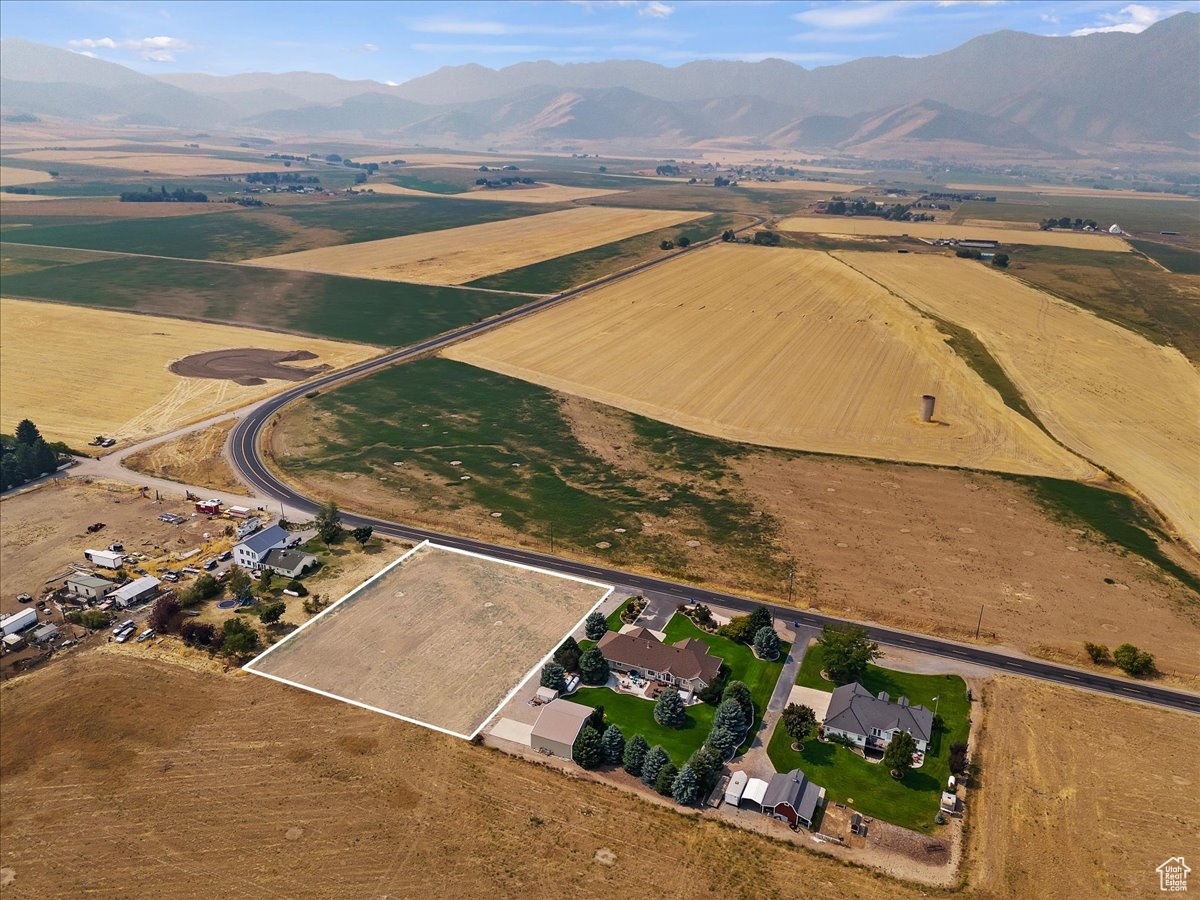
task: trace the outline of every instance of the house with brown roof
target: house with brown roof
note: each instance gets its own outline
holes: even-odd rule
[[[691,638],[672,644],[665,644],[646,628],[634,628],[621,632],[609,632],[600,639],[597,646],[612,670],[654,680],[690,692],[701,690],[714,681],[722,663],[721,658],[711,654],[708,645],[698,639]]]

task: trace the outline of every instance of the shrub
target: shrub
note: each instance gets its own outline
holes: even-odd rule
[[[278,601],[265,605],[258,613],[260,620],[265,624],[273,623],[278,621],[286,610],[286,602]]]
[[[303,601],[303,609],[306,614],[313,615],[323,610],[328,604],[324,601],[319,593],[307,598]]]
[[[111,620],[108,614],[99,610],[86,610],[79,614],[80,624],[90,629],[99,629],[108,625]]]
[[[779,244],[781,240],[779,235],[773,231],[765,230],[755,232],[753,243],[762,246],[775,246]]]
[[[1113,661],[1112,655],[1109,649],[1106,645],[1084,641],[1084,648],[1088,656],[1094,663],[1104,665],[1111,665]]]
[[[674,248],[674,243],[669,240],[662,240],[660,243],[660,249],[665,251],[670,250]]]
[[[1144,677],[1154,672],[1154,659],[1152,655],[1129,643],[1124,643],[1113,650],[1112,654],[1114,663],[1125,673],[1134,677]]]
[[[290,591],[302,597],[306,596],[308,593],[307,589],[298,579],[294,579],[288,583],[286,590]]]
[[[181,637],[186,645],[196,647],[212,647],[217,641],[217,629],[211,624],[189,621],[182,624],[180,631]]]
[[[258,634],[252,627],[242,620],[237,618],[231,618],[224,623],[222,628],[221,651],[226,655],[232,657],[243,655],[257,647],[259,642]]]

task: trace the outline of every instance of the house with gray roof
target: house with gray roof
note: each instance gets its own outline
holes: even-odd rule
[[[763,813],[788,822],[794,826],[802,825],[807,828],[811,828],[818,809],[825,798],[825,789],[811,782],[802,770],[794,769],[789,772],[775,774],[768,784],[760,805]]]
[[[270,570],[277,574],[294,579],[302,576],[318,565],[319,559],[314,555],[297,550],[275,548],[268,551],[263,557],[260,564],[262,568]]]
[[[902,731],[909,733],[915,740],[919,753],[927,752],[933,729],[933,713],[922,705],[912,706],[904,696],[893,703],[886,692],[881,692],[876,696],[857,683],[851,683],[837,688],[833,691],[823,724],[826,737],[842,737],[865,749],[881,751],[888,746],[895,735]]]
[[[256,570],[261,567],[263,560],[269,551],[278,548],[285,548],[290,538],[290,533],[279,525],[274,525],[251,535],[234,547],[234,562],[243,568],[250,570]]]

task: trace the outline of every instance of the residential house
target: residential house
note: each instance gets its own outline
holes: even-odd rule
[[[596,644],[612,670],[658,681],[689,693],[703,689],[715,679],[722,664],[721,658],[711,654],[708,645],[699,639],[691,638],[672,644],[665,644],[646,628],[633,628],[622,632],[608,632]]]
[[[876,696],[856,682],[838,687],[833,691],[824,719],[824,736],[846,738],[859,747],[880,751],[886,748],[896,734],[902,731],[907,732],[914,738],[919,752],[927,752],[933,729],[933,713],[923,706],[911,706],[905,696],[893,704],[885,691]]]
[[[234,562],[242,568],[250,570],[257,570],[262,564],[263,558],[272,550],[286,547],[290,536],[288,531],[278,525],[274,525],[251,535],[233,548]]]
[[[302,576],[318,565],[318,558],[313,555],[296,550],[275,548],[268,551],[263,557],[260,563],[260,567],[289,578],[294,579]]]
[[[531,746],[533,750],[546,753],[565,759],[571,759],[573,755],[573,745],[585,722],[593,713],[592,708],[563,699],[556,699],[542,707],[531,733]]]

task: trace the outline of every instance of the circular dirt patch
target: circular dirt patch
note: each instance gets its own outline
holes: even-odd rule
[[[328,364],[306,368],[289,366],[284,363],[315,359],[316,355],[308,351],[285,351],[250,348],[235,348],[195,354],[174,362],[168,367],[171,372],[180,376],[224,380],[230,380],[242,385],[263,385],[268,379],[290,381],[302,381],[329,369]]]

